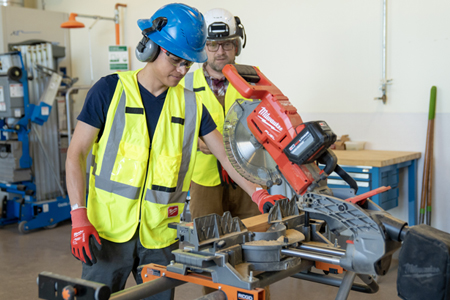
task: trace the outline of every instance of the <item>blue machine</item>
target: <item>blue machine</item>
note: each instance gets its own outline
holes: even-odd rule
[[[52,107],[51,103],[41,101],[38,106],[29,102],[28,79],[27,72],[20,52],[10,52],[0,55],[0,170],[8,165],[4,158],[14,156],[19,158],[18,162],[20,170],[27,170],[31,168],[33,163],[30,153],[30,143],[29,136],[32,126],[42,125],[47,121]],[[26,180],[8,182],[0,181],[0,190],[10,196],[3,196],[0,215],[0,226],[19,222],[19,232],[24,233],[37,228],[53,228],[60,222],[70,218],[70,202],[66,195],[60,196],[50,200],[38,201],[36,197],[36,186],[32,177]],[[15,153],[14,143],[20,142],[21,153]],[[56,87],[55,92],[60,85],[60,79]]]

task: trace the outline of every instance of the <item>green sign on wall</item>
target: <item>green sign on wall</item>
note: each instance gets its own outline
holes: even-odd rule
[[[129,62],[129,55],[128,46],[117,45],[115,46],[109,46],[109,62],[110,70],[113,71],[126,71],[130,69]]]

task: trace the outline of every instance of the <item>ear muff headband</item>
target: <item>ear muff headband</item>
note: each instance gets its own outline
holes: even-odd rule
[[[147,36],[150,33],[156,31],[161,31],[163,27],[167,24],[167,18],[163,17],[157,17],[152,23],[152,27],[145,29],[142,32],[142,34]]]
[[[160,49],[158,45],[151,40],[148,36],[151,32],[157,31],[161,31],[161,30],[167,23],[167,18],[163,17],[157,17],[152,23],[152,27],[143,30],[142,33],[143,37],[136,47],[135,53],[138,60],[142,62],[152,62],[156,59],[159,54]]]

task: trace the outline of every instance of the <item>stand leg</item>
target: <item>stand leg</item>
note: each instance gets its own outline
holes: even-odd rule
[[[335,299],[338,300],[346,300],[348,296],[354,281],[356,274],[355,272],[347,271],[343,279],[337,295]]]

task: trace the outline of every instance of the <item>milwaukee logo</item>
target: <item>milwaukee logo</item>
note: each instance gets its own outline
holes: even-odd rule
[[[274,130],[278,132],[281,132],[283,129],[276,121],[271,118],[270,114],[266,108],[264,107],[258,112],[260,120],[262,121]]]
[[[441,274],[441,271],[439,267],[432,266],[426,267],[419,267],[419,266],[407,263],[404,267],[405,272],[405,276],[410,276],[418,278],[423,277],[427,278],[439,275]]]
[[[168,208],[168,215],[169,219],[171,217],[176,217],[178,214],[178,206],[172,206]]]
[[[76,245],[80,242],[85,242],[85,237],[84,230],[79,230],[81,231],[75,232],[73,234],[73,244]]]
[[[237,295],[237,299],[240,300],[254,300],[254,299],[253,295],[241,292],[238,291]]]
[[[275,140],[274,136],[271,134],[270,133],[268,130],[263,131],[273,140]]]

